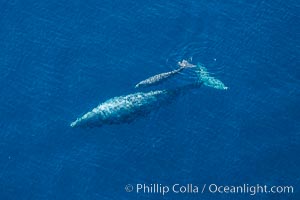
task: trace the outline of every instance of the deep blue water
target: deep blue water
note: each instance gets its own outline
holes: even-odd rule
[[[183,1],[177,0],[155,1],[107,1],[85,0],[41,1],[1,0],[0,5],[0,129],[0,199],[6,200],[19,199],[198,199],[250,199],[250,194],[170,194],[166,195],[126,193],[124,189],[126,184],[155,183],[170,185],[175,183],[200,185],[213,183],[227,185],[249,184],[294,185],[294,194],[258,194],[254,199],[299,199],[300,168],[300,125],[299,12],[300,4],[297,0],[253,1]],[[231,89],[223,91],[202,87],[176,99],[173,103],[129,124],[114,125],[91,129],[71,129],[70,122],[105,100],[117,96],[135,92],[134,85],[145,78],[155,74],[175,69],[177,61],[192,58],[194,63],[202,63],[216,77],[222,80]],[[189,81],[189,73],[185,72],[161,86],[179,85]]]

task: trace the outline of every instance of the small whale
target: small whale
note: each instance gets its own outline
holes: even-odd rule
[[[198,88],[203,84],[203,85],[217,89],[225,90],[228,89],[221,81],[211,76],[208,72],[206,68],[200,65],[194,65],[185,60],[177,64],[182,68],[173,71],[157,75],[145,80],[145,81],[140,82],[137,86],[143,82],[145,82],[144,86],[145,85],[149,85],[160,82],[173,75],[177,73],[178,70],[182,70],[187,67],[196,67],[196,71],[198,79],[195,83],[183,86],[178,88],[166,90],[156,90],[148,92],[139,92],[122,96],[112,98],[100,104],[96,107],[82,116],[78,118],[69,125],[72,127],[99,127],[106,124],[114,124],[129,123],[141,117],[146,115],[164,105],[169,103],[173,100],[178,96],[185,93],[191,89]]]
[[[194,68],[192,67],[196,67],[198,66],[190,63],[186,60],[182,60],[181,62],[178,62],[178,65],[182,67],[189,67]]]
[[[196,65],[193,65],[189,63],[185,60],[181,61],[183,62],[178,62],[178,65],[181,67],[175,70],[159,74],[153,76],[146,79],[142,81],[137,84],[136,84],[135,88],[144,87],[155,85],[156,85],[172,77],[180,72],[184,69],[187,68],[196,67]]]
[[[121,96],[110,99],[100,104],[95,108],[85,114],[70,124],[71,127],[99,127],[105,124],[114,124],[129,123],[140,117],[144,116],[157,109],[162,105],[166,104],[171,101],[175,99],[180,94],[182,94],[190,89],[201,87],[201,83],[195,83],[188,85],[176,89],[164,90],[158,90],[147,92],[139,92],[131,94],[125,96]]]

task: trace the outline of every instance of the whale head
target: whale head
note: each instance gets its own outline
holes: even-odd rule
[[[85,114],[81,117],[76,119],[76,120],[71,123],[70,122],[70,126],[73,128],[78,127],[92,127],[96,125],[99,126],[101,126],[103,123],[102,115],[101,115],[93,110]]]

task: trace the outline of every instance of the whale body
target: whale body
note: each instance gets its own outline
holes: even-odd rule
[[[187,68],[191,68],[196,67],[196,65],[191,64],[185,60],[181,61],[183,62],[178,62],[179,68],[175,70],[159,74],[152,76],[142,81],[137,84],[136,84],[135,88],[144,87],[155,85],[159,84],[168,79],[172,77],[180,72],[184,69]]]
[[[203,85],[214,88],[215,89],[223,90],[227,90],[228,88],[223,82],[216,78],[210,75],[206,68],[198,63],[196,72],[198,75],[199,82],[200,80],[203,84]]]
[[[140,117],[148,114],[152,111],[158,108],[162,105],[173,100],[174,98],[188,89],[196,88],[200,86],[200,84],[194,84],[171,90],[159,90],[147,92],[139,92],[131,94],[125,96],[121,96],[110,99],[100,104],[95,108],[85,114],[81,117],[77,119],[69,125],[72,127],[97,127],[101,126],[105,124],[112,124],[129,123]]]
[[[182,66],[181,68],[168,72],[163,73],[155,75],[146,79],[142,81],[137,84],[136,84],[135,88],[151,86],[152,85],[156,85],[166,80],[171,77],[180,72],[184,69]]]
[[[208,72],[206,68],[198,64],[196,71],[198,79],[195,83],[174,89],[166,90],[158,90],[147,92],[139,92],[127,95],[112,98],[100,104],[96,107],[79,118],[78,118],[69,125],[72,127],[97,127],[101,126],[105,124],[112,124],[129,123],[140,117],[144,116],[155,110],[161,106],[171,101],[180,94],[184,93],[190,89],[197,88],[203,85],[217,89],[224,90],[229,89],[221,81],[211,76]],[[139,83],[136,87],[142,86],[146,86],[158,83],[176,74],[182,70],[187,67],[196,67],[196,65],[191,64],[184,60],[177,64],[182,67],[174,71],[163,73],[149,78]]]

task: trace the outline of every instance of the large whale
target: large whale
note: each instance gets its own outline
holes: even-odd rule
[[[203,83],[204,86],[211,87],[215,89],[223,90],[227,90],[228,88],[223,82],[216,78],[210,75],[210,74],[207,69],[203,66],[199,64],[196,65],[192,64],[185,60],[181,61],[183,62],[178,62],[178,65],[182,67],[187,67],[185,66],[191,67],[195,67],[198,79],[198,81]]]
[[[217,89],[225,90],[228,88],[219,80],[209,75],[205,67],[198,65],[196,71],[198,79],[195,83],[174,89],[164,90],[158,90],[147,92],[139,92],[123,96],[115,97],[104,102],[100,104],[95,108],[85,114],[70,124],[71,127],[94,127],[101,126],[105,124],[114,124],[127,123],[131,122],[140,117],[148,114],[152,111],[169,102],[175,99],[178,95],[183,94],[191,89],[200,87],[203,83],[203,85]],[[183,65],[193,67],[197,66],[189,63],[186,61],[182,61],[184,62],[179,62],[179,65]]]
[[[131,122],[140,117],[148,114],[152,111],[169,102],[175,99],[178,95],[182,94],[191,89],[200,87],[202,83],[195,83],[175,89],[165,90],[159,90],[147,92],[139,92],[131,94],[125,96],[121,96],[110,99],[100,104],[95,108],[85,114],[70,124],[71,127],[97,127],[101,126],[105,124],[114,124],[127,123]]]
[[[198,63],[196,70],[197,76],[198,74],[198,81],[203,83],[204,86],[213,87],[211,88],[222,90],[227,90],[228,88],[223,82],[216,78],[210,75],[206,68],[203,66],[199,64]]]
[[[181,61],[183,62],[178,62],[179,67],[180,66],[178,69],[171,71],[158,74],[150,77],[142,81],[137,84],[136,84],[135,88],[144,87],[160,84],[162,82],[172,77],[182,71],[183,69],[188,68],[196,67],[196,65],[193,65],[189,63],[185,60]]]

